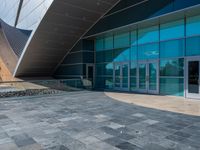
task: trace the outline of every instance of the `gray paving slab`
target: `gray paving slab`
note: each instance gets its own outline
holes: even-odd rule
[[[68,92],[57,95],[49,95],[15,98],[11,98],[1,99],[0,104],[0,150],[83,150],[124,150],[122,149],[131,150],[166,150],[200,150],[200,117],[186,115],[164,111],[142,107],[117,101],[108,97],[102,92],[81,92]]]

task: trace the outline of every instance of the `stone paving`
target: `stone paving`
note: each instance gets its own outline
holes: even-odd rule
[[[186,115],[153,109],[138,106],[129,104],[114,100],[108,97],[102,92],[94,92],[82,91],[80,92],[68,92],[58,95],[41,96],[17,98],[0,99],[0,150],[121,150],[200,150],[200,117]]]

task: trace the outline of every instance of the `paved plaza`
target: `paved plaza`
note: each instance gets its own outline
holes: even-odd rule
[[[161,110],[139,106],[122,102],[112,99],[101,92],[78,91],[80,92],[68,92],[57,95],[52,95],[29,97],[0,99],[0,150],[121,150],[200,150],[200,117]]]

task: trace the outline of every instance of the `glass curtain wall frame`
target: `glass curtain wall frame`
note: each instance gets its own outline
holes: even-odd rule
[[[182,19],[180,19],[166,23],[162,26],[162,24],[160,23],[161,28],[159,31],[161,35],[161,33],[162,27],[166,30],[162,33],[170,32],[173,33],[177,28],[179,32],[179,33],[172,36],[163,36],[163,38],[159,40],[159,56],[154,58],[152,58],[152,60],[159,59],[159,62],[164,60],[177,59],[185,59],[185,61],[191,56],[200,56],[200,34],[195,34],[194,30],[188,31],[191,33],[187,33],[187,32],[189,28],[198,26],[199,23],[195,23],[195,17],[191,16],[192,17],[186,17],[184,22]],[[186,77],[185,74],[181,75],[169,76],[165,76],[159,75],[160,80],[159,84],[160,83],[159,87],[160,91],[160,94],[163,94],[163,91],[166,90],[164,94],[165,95],[185,96],[184,95],[184,88],[186,85],[185,81]],[[129,31],[129,32],[131,39],[128,40],[130,40],[130,44],[124,51],[124,52],[129,50],[127,49],[130,48],[130,56],[131,54],[130,60],[125,60],[127,61],[131,64],[132,61],[138,63],[138,57],[133,57],[132,54],[137,54],[137,56],[139,55],[140,57],[140,53],[138,54],[138,49],[146,49],[145,45],[150,45],[150,47],[154,47],[152,43],[144,42],[145,40],[142,39],[141,43],[139,45],[137,39],[139,29],[137,29],[133,31]],[[169,93],[171,92],[167,88],[171,82],[175,84],[174,89],[178,90],[177,93]],[[130,86],[129,90],[132,91],[137,91],[138,87],[132,89],[131,86],[131,82],[135,80],[135,76],[134,75],[132,79],[132,75],[130,74],[129,81],[130,79]],[[116,49],[121,49],[121,48],[117,48],[118,46],[121,47],[118,44],[115,49],[114,45],[112,51]],[[120,58],[124,58],[122,57],[118,57],[117,61],[124,61]],[[188,27],[187,23],[191,21],[192,23]],[[184,63],[184,70],[186,67],[186,63]],[[173,24],[178,26],[173,28]],[[165,86],[161,89],[161,84]],[[115,41],[115,37],[113,37],[113,41]],[[131,66],[129,66],[130,70],[131,73],[131,71]],[[173,29],[169,29],[170,26]],[[147,58],[143,58],[144,61]],[[192,18],[193,19],[188,19],[188,18]],[[123,50],[123,48],[125,49],[125,47],[122,47]],[[115,53],[117,54],[117,50]],[[113,57],[114,55],[114,51],[113,53]],[[160,69],[159,67],[159,71],[160,73]],[[144,53],[146,53],[145,50]],[[135,87],[134,84],[133,87]],[[118,55],[121,56],[123,55]],[[160,63],[159,66],[160,68]]]

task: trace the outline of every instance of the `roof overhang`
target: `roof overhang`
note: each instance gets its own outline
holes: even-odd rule
[[[31,36],[25,47],[15,70],[14,76],[20,77],[21,76],[50,76],[54,71],[56,67],[67,53],[68,53],[90,28],[114,6],[121,0],[58,0],[54,0],[47,12],[35,31],[33,31]]]

